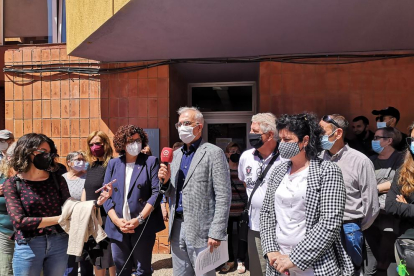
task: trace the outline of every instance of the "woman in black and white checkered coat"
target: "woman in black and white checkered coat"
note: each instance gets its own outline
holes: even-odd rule
[[[281,157],[290,160],[276,167],[272,173],[260,215],[260,231],[263,253],[268,260],[266,276],[286,274],[293,276],[320,276],[353,275],[354,268],[340,241],[340,228],[342,224],[346,194],[343,178],[340,168],[335,164],[317,157],[321,150],[321,140],[322,130],[313,114],[301,114],[297,115],[284,115],[277,120],[277,127],[280,139],[279,150]]]

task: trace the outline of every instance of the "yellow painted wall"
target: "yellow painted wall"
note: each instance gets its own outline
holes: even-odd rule
[[[69,54],[79,45],[83,42],[94,32],[101,26],[126,4],[131,0],[66,0],[67,18],[67,52]]]

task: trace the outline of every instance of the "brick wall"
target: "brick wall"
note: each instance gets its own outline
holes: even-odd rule
[[[97,75],[93,76],[74,74],[54,74],[48,73],[28,75],[5,74],[5,127],[14,133],[17,139],[27,133],[33,132],[44,133],[55,141],[62,164],[68,152],[87,148],[86,138],[91,131],[100,130],[106,132],[111,139],[120,125],[133,124],[143,128],[160,128],[160,147],[169,146],[169,66],[162,66],[136,72],[108,75]],[[66,45],[44,45],[46,46],[27,47],[5,51],[5,65],[12,65],[38,63],[89,63],[89,67],[96,67],[105,66],[109,68],[124,66],[131,66],[131,64],[120,64],[102,65],[95,61],[69,57],[66,53]],[[169,253],[166,230],[158,234],[154,253]]]
[[[261,63],[260,68],[259,103],[261,112],[270,111],[277,115],[285,113],[299,113],[306,110],[314,112],[321,116],[328,114],[338,113],[346,116],[349,121],[359,115],[363,115],[370,119],[371,130],[376,130],[375,117],[370,113],[374,109],[380,109],[390,106],[396,107],[401,112],[401,119],[398,125],[399,130],[406,132],[407,127],[414,119],[412,112],[414,97],[414,58],[403,58],[398,59],[341,65],[307,65],[267,62]]]

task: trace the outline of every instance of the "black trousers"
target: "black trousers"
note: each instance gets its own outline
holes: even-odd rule
[[[228,225],[227,229],[228,239],[228,241],[229,262],[235,261],[234,251],[233,244],[234,237],[237,241],[237,261],[239,261],[244,262],[246,258],[247,248],[247,242],[239,239],[238,236],[239,228],[238,224],[239,220],[239,217],[229,217]],[[237,232],[235,233],[233,232],[233,228],[235,222],[237,225]]]

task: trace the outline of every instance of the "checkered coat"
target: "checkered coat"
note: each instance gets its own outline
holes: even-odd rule
[[[342,246],[340,238],[340,229],[342,225],[346,194],[344,183],[340,168],[334,163],[317,158],[310,161],[308,180],[306,194],[306,234],[304,239],[296,245],[289,256],[291,261],[300,269],[304,270],[312,266],[314,270],[315,276],[320,276],[353,275],[354,271],[353,265]],[[276,240],[276,233],[277,215],[275,212],[274,202],[276,190],[286,174],[291,163],[286,161],[274,169],[268,183],[268,187],[260,214],[260,233],[263,252],[264,256],[270,252],[281,251]],[[267,264],[266,276],[281,275],[272,267]]]

